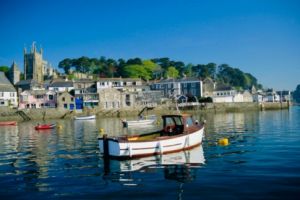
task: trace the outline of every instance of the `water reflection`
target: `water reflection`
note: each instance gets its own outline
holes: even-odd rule
[[[122,161],[114,160],[107,159],[103,160],[103,169],[104,173],[103,177],[106,181],[117,182],[121,183],[123,185],[137,185],[141,181],[139,175],[137,175],[138,178],[133,177],[135,173],[145,173],[163,169],[164,177],[166,179],[175,180],[179,182],[188,182],[194,180],[197,169],[205,163],[205,161],[202,144],[200,146],[188,151],[183,151],[176,153],[147,157],[138,159],[126,160]]]

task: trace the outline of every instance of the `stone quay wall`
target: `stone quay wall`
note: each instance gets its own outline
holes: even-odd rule
[[[14,120],[18,121],[31,120],[63,119],[71,119],[75,116],[82,115],[87,115],[96,114],[99,118],[112,117],[120,117],[120,118],[132,116],[137,116],[144,107],[135,107],[126,109],[110,110],[106,110],[96,107],[92,109],[86,108],[79,112],[77,111],[71,111],[60,108],[54,108],[32,109],[24,109],[20,110],[4,107],[0,107],[0,121],[7,121]],[[289,102],[275,102],[253,103],[246,103],[206,103],[199,105],[195,106],[191,106],[179,107],[180,111],[185,112],[199,113],[212,112],[216,113],[219,112],[237,112],[256,111],[271,110],[288,109],[290,105]],[[174,104],[160,105],[151,110],[146,111],[142,114],[154,114],[158,115],[169,114],[174,114],[178,112]]]

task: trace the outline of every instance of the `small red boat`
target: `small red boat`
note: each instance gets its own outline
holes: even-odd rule
[[[15,121],[2,121],[1,123],[0,121],[0,126],[13,126],[17,125],[17,122]]]
[[[54,124],[41,124],[43,125],[39,125],[35,126],[35,130],[44,130],[49,129],[53,129],[57,126]]]

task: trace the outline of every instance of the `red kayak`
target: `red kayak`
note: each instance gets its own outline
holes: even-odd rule
[[[39,125],[35,126],[35,130],[44,130],[49,129],[53,129],[57,126],[54,124],[41,124],[43,125]]]
[[[17,125],[17,122],[15,121],[2,121],[1,123],[0,121],[0,126],[13,126]]]

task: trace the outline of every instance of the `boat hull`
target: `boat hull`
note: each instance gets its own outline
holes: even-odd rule
[[[202,143],[203,136],[204,130],[204,126],[202,128],[192,133],[187,133],[171,136],[159,137],[158,139],[149,141],[120,141],[116,139],[110,138],[107,139],[108,149],[108,156],[119,159],[125,159],[132,158],[143,157],[162,154],[166,154],[194,148]],[[98,139],[99,144],[100,152],[104,154],[104,141],[102,137]]]
[[[0,126],[13,126],[17,125],[17,122],[15,121],[2,121],[4,122],[0,122]]]

